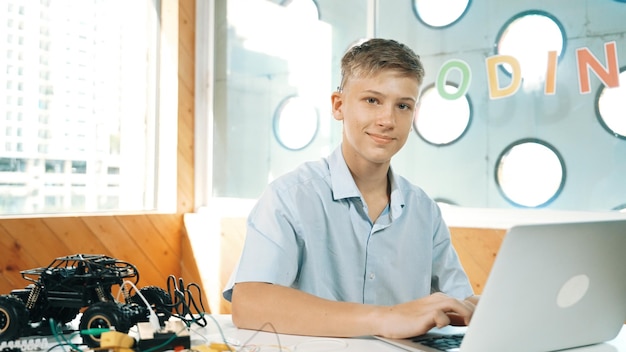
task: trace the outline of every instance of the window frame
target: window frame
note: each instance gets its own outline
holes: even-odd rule
[[[519,208],[544,208],[556,200],[562,193],[567,180],[567,169],[565,161],[560,151],[554,146],[543,139],[535,138],[522,138],[512,142],[504,148],[496,159],[494,166],[494,178],[496,187],[502,198],[512,205]],[[561,167],[561,180],[559,186],[555,191],[553,195],[542,203],[533,206],[522,204],[511,198],[504,189],[500,181],[499,174],[500,169],[504,157],[517,146],[528,143],[534,143],[542,146],[552,151],[557,158]]]
[[[605,90],[608,89],[604,84],[601,84],[597,90],[596,95],[594,99],[594,108],[596,117],[599,123],[605,131],[609,133],[610,135],[622,140],[626,140],[626,133],[622,134],[613,130],[605,120],[600,111],[600,100]],[[624,66],[619,68],[619,76],[626,75],[626,66]],[[624,87],[620,87],[620,89],[624,89]]]

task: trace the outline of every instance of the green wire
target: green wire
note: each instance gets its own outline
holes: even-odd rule
[[[80,349],[81,348],[65,338],[64,334],[58,332],[57,326],[54,322],[54,319],[50,318],[49,321],[50,327],[54,336],[56,340],[63,349],[65,352],[66,350],[64,346],[68,345],[74,349],[75,350],[79,351]],[[63,338],[63,343],[61,340],[59,337]]]
[[[65,346],[65,345],[61,340],[59,337],[59,335],[56,328],[56,324],[54,324],[54,320],[53,319],[49,319],[49,324],[54,337],[63,350],[64,351],[66,351]]]
[[[90,329],[81,330],[78,332],[82,335],[98,335],[107,332],[111,331],[111,329],[107,328],[92,328]]]

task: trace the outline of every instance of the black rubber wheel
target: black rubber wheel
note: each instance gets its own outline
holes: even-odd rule
[[[79,328],[81,331],[91,329],[96,329],[103,328],[108,329],[114,326],[116,331],[126,333],[129,331],[130,327],[129,319],[124,315],[120,306],[114,302],[97,302],[86,309],[80,320]],[[90,347],[100,347],[100,334],[83,334],[83,342]]]
[[[169,293],[165,290],[157,286],[147,286],[140,289],[140,292],[156,313],[160,313],[165,315],[165,319],[170,318],[172,311],[172,299]],[[143,307],[145,303],[137,293],[131,297],[131,302]]]
[[[12,295],[2,295],[0,298],[0,341],[8,341],[17,339],[26,331],[29,321],[29,314],[24,302],[20,299]]]

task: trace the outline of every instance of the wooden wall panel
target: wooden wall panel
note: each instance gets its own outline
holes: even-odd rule
[[[12,220],[5,220],[0,224],[13,240],[14,244],[14,248],[20,248],[20,257],[29,257],[33,260],[38,263],[42,261],[48,263],[55,257],[62,256],[69,254],[71,250],[67,245],[54,234],[41,218],[28,218],[30,219]]]
[[[139,286],[155,285],[165,288],[166,280],[168,275],[180,276],[181,240],[182,216],[177,214],[149,215],[66,217],[18,219],[6,219],[0,220],[0,259],[0,293],[9,293],[12,289],[24,287],[28,282],[22,279],[19,271],[37,267],[46,266],[57,257],[80,253],[87,254],[104,254],[136,265],[140,274]],[[155,224],[169,224],[169,226],[156,228]],[[163,218],[169,218],[166,222]]]
[[[195,212],[195,173],[194,169],[195,157],[195,146],[194,142],[195,134],[195,38],[196,16],[196,0],[179,0],[179,27],[178,73],[179,77],[178,98],[179,103],[178,120],[178,170],[177,174],[178,186],[178,202],[177,213],[182,214]],[[179,242],[181,246],[180,266],[181,276],[187,284],[194,282],[202,287],[202,301],[206,311],[210,312],[206,289],[202,284],[202,279],[188,234],[186,232],[181,217],[180,222],[180,237]]]
[[[195,211],[194,192],[194,133],[195,111],[195,20],[196,13],[195,8],[195,0],[179,0],[178,22],[179,20],[178,79],[178,137],[177,158],[178,168],[177,172],[178,192],[177,212],[181,214]]]
[[[475,293],[481,294],[492,266],[506,232],[505,229],[467,228],[459,227],[451,227],[450,229],[452,242],[456,250],[460,260],[465,270],[469,277]]]
[[[52,231],[59,240],[64,242],[68,248],[77,253],[84,253],[101,254],[109,252],[98,237],[98,235],[92,231],[81,217],[57,217],[53,218],[46,218],[44,222],[47,227]]]
[[[196,303],[201,303],[206,312],[218,313],[211,309],[208,298],[211,293],[210,289],[213,288],[204,282],[197,260],[196,253],[202,253],[202,248],[193,248],[187,231],[183,231],[182,240],[182,250],[184,254],[181,258],[181,277],[185,279],[185,284],[190,284],[191,282],[187,278],[194,278],[192,282],[200,286],[202,291],[201,302]],[[192,294],[196,297],[196,292],[192,290]]]
[[[242,251],[244,243],[246,230],[246,220],[239,218],[223,218],[221,221],[221,232],[220,230],[221,241],[220,245],[222,255],[220,259],[220,266],[221,270],[220,277],[220,312],[227,313],[231,313],[231,304],[222,297],[221,296],[221,291],[226,285],[233,271],[236,266]]]
[[[19,241],[9,232],[2,226],[2,222],[0,222],[0,253],[3,253],[0,257],[0,293],[4,293],[9,291],[13,288],[23,286],[23,281],[20,275],[15,273],[23,269],[38,266],[38,262],[24,250],[23,244]]]

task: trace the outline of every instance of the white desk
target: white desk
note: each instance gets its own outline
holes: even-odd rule
[[[271,333],[239,329],[234,326],[229,315],[212,315],[219,324],[224,335],[229,342],[258,346],[260,352],[272,351],[279,352],[284,352],[353,351],[367,352],[371,351],[382,352],[398,352],[403,350],[371,337],[353,338],[332,338],[286,335],[278,335]],[[214,342],[222,342],[222,337],[213,319],[207,318],[209,324],[204,328],[194,328],[191,336],[192,346]],[[609,352],[626,351],[626,327],[621,330],[617,338],[606,343],[568,350],[574,352]]]
[[[214,342],[219,343],[223,342],[222,333],[228,342],[237,345],[244,344],[250,346],[258,346],[257,352],[353,352],[400,352],[404,350],[371,337],[351,338],[333,338],[287,335],[239,329],[232,324],[230,315],[211,315],[219,325],[219,330],[214,320],[207,316],[208,325],[203,328],[193,324],[190,337],[192,347]],[[626,325],[614,340],[604,343],[586,347],[568,350],[574,352],[626,352]],[[42,337],[48,341],[39,348],[28,347],[24,351],[46,351],[58,342],[52,337]],[[81,343],[80,337],[76,336],[71,340],[77,344]],[[51,351],[67,351],[66,348],[57,347]],[[7,346],[7,342],[1,342],[1,348],[14,346]],[[24,342],[34,339],[31,337],[25,337]],[[240,349],[236,351],[252,351],[252,349],[247,350]]]

